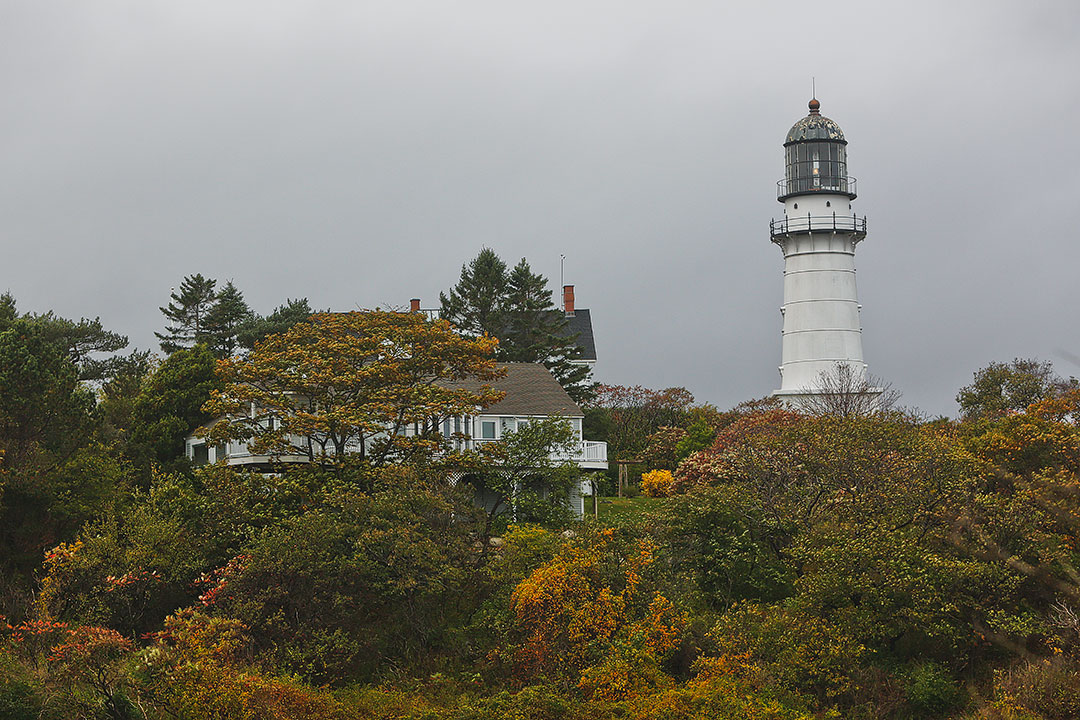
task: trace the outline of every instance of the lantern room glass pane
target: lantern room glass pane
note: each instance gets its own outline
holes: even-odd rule
[[[786,193],[810,192],[820,190],[847,192],[846,165],[846,148],[839,143],[821,141],[794,144],[786,148]]]

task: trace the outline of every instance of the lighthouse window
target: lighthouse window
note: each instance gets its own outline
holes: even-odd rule
[[[821,141],[794,144],[786,148],[786,168],[787,192],[803,192],[817,190],[847,190],[846,171],[846,150],[844,146],[834,142]]]
[[[796,202],[794,205],[794,209],[798,209],[798,205]]]
[[[826,203],[826,207],[831,207],[831,201],[827,201]]]

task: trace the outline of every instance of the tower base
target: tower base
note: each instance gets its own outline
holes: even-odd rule
[[[885,388],[869,387],[863,389],[842,392],[838,391],[816,390],[809,388],[797,390],[777,390],[772,393],[772,397],[778,398],[787,409],[812,415],[829,415],[846,416],[875,414],[885,409],[882,402]]]

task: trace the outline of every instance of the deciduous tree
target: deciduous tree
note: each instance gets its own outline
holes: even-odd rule
[[[681,425],[689,418],[689,411],[694,399],[692,394],[684,388],[670,388],[658,391],[639,386],[597,385],[594,406],[606,414],[607,426],[606,440],[609,444],[609,455],[618,460],[638,459],[647,446],[649,437],[661,427]]]
[[[491,493],[484,536],[488,537],[493,522],[500,513],[508,514],[517,522],[536,522],[555,523],[564,522],[569,518],[568,501],[571,488],[581,480],[582,471],[571,459],[580,445],[569,421],[557,418],[545,420],[535,420],[504,433],[501,442],[483,444],[476,458],[471,475],[478,487]]]
[[[813,392],[799,398],[796,409],[811,415],[828,415],[840,417],[864,416],[891,412],[897,403],[901,394],[888,384],[855,368],[851,364],[837,362],[830,371],[823,371],[819,374]]]
[[[515,621],[514,634],[520,639],[513,656],[518,674],[526,678],[535,675],[568,676],[590,695],[605,699],[621,699],[667,680],[657,667],[679,646],[687,629],[688,618],[644,579],[654,560],[654,545],[647,540],[626,544],[610,530],[587,534],[563,547],[557,556],[536,569],[516,587],[510,599]]]
[[[432,321],[417,313],[362,311],[346,313],[321,313],[279,335],[269,336],[244,359],[227,359],[220,364],[220,374],[228,387],[215,394],[205,410],[223,419],[210,431],[211,438],[233,438],[249,442],[254,452],[275,456],[300,454],[319,462],[343,459],[348,453],[371,465],[383,465],[412,447],[434,449],[439,443],[432,437],[435,423],[444,417],[469,414],[497,399],[500,394],[488,388],[474,393],[453,384],[468,377],[487,381],[500,375],[493,356],[495,340],[486,336],[474,340],[460,335],[444,320]]]
[[[961,389],[956,398],[962,415],[965,419],[994,418],[1010,413],[1023,412],[1031,404],[1051,396],[1061,390],[1078,385],[1075,379],[1066,381],[1055,374],[1051,363],[1030,359],[1018,358],[1009,363],[994,362],[976,372],[972,384]]]

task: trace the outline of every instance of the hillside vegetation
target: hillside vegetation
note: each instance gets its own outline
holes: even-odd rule
[[[310,464],[263,476],[213,464],[193,469],[182,455],[182,437],[211,419],[206,401],[225,402],[240,360],[215,361],[213,347],[198,342],[158,360],[143,353],[89,361],[124,347],[94,322],[24,315],[5,297],[0,317],[0,718],[139,718],[682,719],[923,718],[1061,720],[1080,717],[1080,481],[1080,389],[1031,360],[989,365],[959,395],[961,420],[925,419],[912,412],[795,413],[766,399],[721,412],[676,389],[596,387],[585,426],[618,459],[633,460],[631,481],[646,470],[649,500],[581,522],[560,511],[558,492],[521,501],[515,521],[474,508],[471,482],[455,482],[464,466],[480,484],[506,456],[450,457],[431,434],[390,445],[376,458],[314,453]],[[429,324],[408,322],[416,346],[384,343],[375,363],[417,359]],[[490,347],[470,346],[487,373]],[[550,483],[565,482],[565,468],[547,468]],[[395,318],[372,316],[351,321],[396,324]]]

